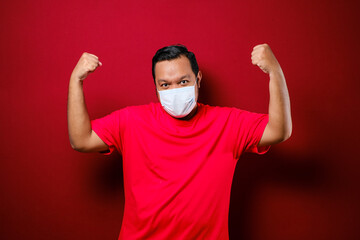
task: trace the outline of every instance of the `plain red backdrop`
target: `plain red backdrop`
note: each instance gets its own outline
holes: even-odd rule
[[[212,105],[231,106],[257,112],[267,112],[268,100],[268,76],[251,64],[250,56],[253,46],[266,42],[271,46],[284,71],[290,92],[294,130],[291,139],[275,147],[265,156],[245,155],[239,160],[234,179],[231,199],[229,228],[231,239],[271,240],[326,239],[360,239],[358,230],[360,213],[359,196],[360,165],[357,153],[359,130],[359,30],[358,1],[325,1],[315,0],[293,1],[283,0],[263,1],[193,1],[118,1],[82,0],[78,1],[15,0],[0,2],[0,77],[1,130],[0,141],[0,239],[116,239],[120,230],[124,200],[123,195],[121,158],[118,154],[108,157],[97,154],[82,154],[71,149],[68,139],[66,113],[67,95],[69,76],[83,51],[98,55],[104,65],[85,81],[85,92],[89,112],[92,118],[100,117],[121,107],[157,101],[151,73],[151,58],[157,49],[169,44],[182,43],[195,53],[204,76],[200,90],[201,102]]]

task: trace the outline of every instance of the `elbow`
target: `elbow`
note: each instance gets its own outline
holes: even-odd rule
[[[290,132],[286,133],[283,138],[282,142],[288,140],[291,136],[291,130]]]
[[[292,133],[292,126],[289,126],[286,130],[285,128],[281,137],[281,141],[279,142],[283,142],[287,140],[291,137]]]
[[[261,140],[261,145],[264,146],[278,144],[287,140],[291,137],[292,133],[292,124],[282,125],[273,125],[269,122],[263,134],[263,136]]]
[[[72,142],[71,140],[70,143],[70,144],[72,148],[73,149],[79,152],[86,152],[86,148],[80,144]]]
[[[287,140],[291,137],[292,131],[292,129],[290,128],[284,128],[276,132],[274,132],[273,139],[273,144],[277,144],[283,142]]]
[[[70,143],[71,146],[73,150],[75,150],[81,152],[81,148],[79,146],[72,143]]]

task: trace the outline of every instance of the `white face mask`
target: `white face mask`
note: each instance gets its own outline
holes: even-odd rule
[[[193,86],[183,87],[166,90],[160,91],[158,91],[159,97],[160,97],[160,101],[165,111],[172,116],[177,118],[181,118],[187,116],[194,108],[196,104],[195,93],[195,85]]]

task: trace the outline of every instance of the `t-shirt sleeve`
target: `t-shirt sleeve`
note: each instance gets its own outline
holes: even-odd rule
[[[126,109],[121,109],[105,116],[91,121],[92,130],[104,141],[104,143],[108,145],[110,151],[100,152],[106,155],[111,154],[116,148],[119,153],[122,153],[122,143],[121,145],[122,138],[121,136],[125,126],[126,113]]]
[[[262,114],[245,111],[236,109],[233,114],[235,114],[235,124],[237,124],[236,139],[235,154],[236,158],[239,158],[242,152],[250,152],[260,154],[264,154],[269,150],[270,146],[259,147],[258,144],[262,137],[265,128],[268,122],[268,114]]]

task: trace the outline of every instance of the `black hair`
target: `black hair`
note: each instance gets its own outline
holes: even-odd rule
[[[184,45],[178,44],[177,45],[173,45],[164,47],[158,50],[152,59],[152,75],[155,83],[155,66],[157,62],[179,58],[182,56],[184,56],[188,58],[190,62],[192,70],[194,73],[196,78],[199,71],[199,68],[194,53],[189,51],[188,50]]]

